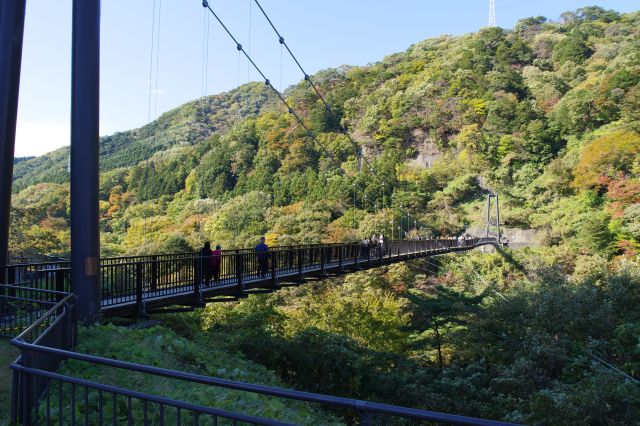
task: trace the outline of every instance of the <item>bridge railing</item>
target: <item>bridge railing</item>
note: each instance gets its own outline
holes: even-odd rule
[[[179,253],[175,254],[105,258],[100,260],[101,303],[103,307],[136,303],[141,310],[146,298],[170,297],[178,293],[193,292],[195,302],[200,302],[202,292],[208,288],[226,286],[236,286],[241,293],[248,283],[276,283],[279,279],[296,276],[301,280],[303,275],[338,270],[348,267],[363,267],[379,265],[396,259],[427,254],[437,254],[447,251],[464,250],[486,241],[482,239],[469,238],[465,239],[398,240],[383,243],[365,245],[361,243],[309,245],[273,248],[261,263],[254,249],[225,250],[220,257],[219,274],[214,274],[210,259],[201,259],[197,253]],[[56,291],[70,291],[70,270],[68,262],[49,262],[47,263],[10,265],[7,269],[8,282],[25,282],[30,287]]]
[[[13,337],[21,333],[37,320],[52,307],[65,297],[67,293],[27,287],[24,283],[16,285],[0,285],[0,336],[5,337]],[[42,327],[46,327],[48,323],[43,323]]]
[[[73,349],[77,336],[77,324],[75,308],[75,296],[68,293],[44,290],[22,286],[0,285],[0,316],[2,323],[0,333],[6,337],[18,336],[11,341],[15,344],[30,344],[65,350]],[[12,383],[11,417],[13,424],[33,424],[31,415],[40,396],[50,384],[44,377],[29,376],[14,368]],[[32,368],[52,373],[66,357],[62,355],[43,354],[38,352],[21,350],[21,354],[13,365],[23,367]]]
[[[297,401],[316,405],[320,408],[346,410],[352,412],[352,417],[359,418],[361,425],[384,424],[389,418],[435,422],[442,424],[496,426],[506,423],[382,404],[347,398],[298,391],[229,380],[104,358],[26,342],[14,339],[11,343],[18,347],[23,354],[30,354],[31,358],[11,366],[23,384],[38,382],[45,384],[40,393],[27,392],[18,396],[18,403],[25,407],[20,413],[25,424],[74,424],[81,422],[85,424],[99,424],[103,423],[157,425],[186,423],[191,424],[216,424],[230,421],[234,424],[273,425],[291,425],[279,420],[248,415],[148,393],[142,391],[53,372],[34,364],[32,360],[50,357],[57,359],[71,359],[82,363],[93,370],[104,369],[113,370],[113,376],[120,369],[130,373],[166,378],[192,384],[195,392],[198,386],[210,386],[283,400],[288,402]]]

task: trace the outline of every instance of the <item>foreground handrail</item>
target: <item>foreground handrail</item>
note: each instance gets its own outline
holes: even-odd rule
[[[69,303],[68,302],[75,299],[77,297],[73,294],[68,294],[58,302],[39,318],[33,323],[12,340],[9,342],[17,341],[24,342],[24,337],[33,330],[37,328],[51,316],[56,313],[57,310],[63,307],[68,307]]]
[[[105,358],[27,343],[16,338],[11,340],[11,344],[24,351],[39,352],[96,364],[180,380],[277,397],[352,409],[357,411],[375,414],[386,414],[409,418],[447,423],[456,425],[477,426],[490,426],[509,425],[513,423],[508,423],[450,414],[441,413],[425,410],[408,408],[354,399],[286,389],[217,378],[134,363]]]

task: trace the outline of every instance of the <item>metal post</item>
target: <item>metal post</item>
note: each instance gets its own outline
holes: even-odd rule
[[[71,210],[71,280],[73,292],[77,295],[79,316],[85,320],[91,319],[100,310],[99,275],[99,256],[100,248],[98,223],[99,219],[98,200],[99,168],[99,93],[100,21],[100,0],[73,0],[72,62],[71,138],[71,181],[70,188]]]
[[[489,237],[490,227],[490,219],[491,203],[491,199],[492,195],[490,194],[488,194],[487,199],[487,220],[486,231],[486,235],[487,239]]]
[[[151,258],[151,291],[156,291],[157,289],[158,275],[158,268],[159,268],[157,255],[152,255]]]
[[[320,272],[323,277],[325,274],[326,251],[326,247],[325,246],[321,246],[320,249]]]
[[[20,420],[22,424],[27,425],[32,424],[31,419],[31,411],[33,406],[31,386],[32,382],[32,376],[26,372],[21,372],[21,377],[19,381],[22,392],[22,403],[21,407]],[[22,367],[32,368],[32,353],[22,350],[20,358]]]
[[[136,295],[136,315],[144,315],[143,294],[143,263],[136,263],[135,273]]]
[[[298,270],[298,282],[302,282],[303,280],[303,265],[304,249],[297,249],[297,256],[298,266],[297,264]]]
[[[237,293],[240,295],[244,293],[243,274],[244,264],[243,259],[243,255],[240,250],[236,250],[235,257],[236,274],[237,284]]]
[[[55,281],[56,285],[55,288],[57,292],[64,292],[65,290],[64,286],[65,282],[65,270],[61,269],[57,269],[55,273]],[[57,297],[58,301],[62,299],[64,297],[61,293]]]
[[[278,283],[277,278],[277,254],[278,254],[275,250],[271,252],[271,285],[272,287],[276,287]]]
[[[5,282],[5,270],[8,259],[8,243],[14,152],[18,102],[24,27],[26,0],[0,1],[0,160],[0,282]]]
[[[501,239],[500,220],[499,199],[499,196],[497,192],[495,195],[496,201],[496,206],[497,226],[497,241],[499,245],[501,243]]]

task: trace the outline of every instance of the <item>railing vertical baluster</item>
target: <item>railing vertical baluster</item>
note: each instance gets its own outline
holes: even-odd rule
[[[22,406],[20,420],[23,425],[31,425],[31,411],[32,403],[31,399],[32,395],[31,388],[31,378],[29,374],[23,371],[20,376],[20,382],[22,389]],[[22,350],[20,359],[24,367],[31,368],[31,354]]]
[[[303,257],[304,249],[300,248],[296,249],[297,255],[298,265],[298,282],[303,282]]]
[[[201,297],[201,293],[202,271],[202,265],[206,257],[200,256],[197,263],[199,272],[198,277],[194,282],[193,289],[193,302],[195,306],[201,305],[202,301]]]
[[[112,395],[112,425],[115,426],[117,425],[117,396],[115,392],[113,392]]]
[[[84,385],[84,422],[85,426],[89,426],[89,404],[88,391],[88,387]]]
[[[14,390],[11,394],[11,426],[16,425],[18,421],[18,401],[19,379],[19,375],[23,374],[17,370],[13,370],[12,375],[12,389]]]
[[[63,392],[62,393],[63,382],[59,380],[58,385],[59,383],[58,390],[58,410],[59,426],[62,426],[63,422],[62,410],[62,406]]]
[[[76,401],[75,396],[76,398],[75,389],[75,384],[71,384],[71,425],[75,425],[75,413],[76,415],[75,410]]]
[[[103,392],[100,388],[98,391],[98,425],[101,426],[103,425]]]
[[[8,267],[7,272],[7,284],[16,284],[16,266],[12,265]],[[8,292],[9,297],[15,297],[16,295],[16,290],[14,289],[9,289]]]
[[[46,390],[45,388],[46,396],[46,424],[49,425],[51,424],[51,379],[47,378],[46,381]]]
[[[274,250],[275,251],[271,251],[271,285],[272,287],[276,287],[278,283],[277,276],[277,258],[278,252]]]
[[[372,417],[370,412],[366,411],[362,411],[361,413],[360,420],[360,426],[371,426],[372,424]]]
[[[344,245],[340,245],[338,248],[338,252],[339,272],[343,273],[342,272],[344,271],[343,267],[343,263],[344,251],[345,247]]]
[[[129,396],[127,398],[127,412],[128,426],[132,426],[133,424],[132,404],[132,398],[133,397]]]
[[[143,313],[143,264],[138,262],[135,266],[135,283],[136,305],[136,311],[138,315],[142,315]]]
[[[243,255],[240,250],[236,250],[235,253],[236,281],[237,279],[237,294],[241,295],[244,293],[244,289],[243,278],[244,268]]]
[[[64,292],[65,271],[58,268],[55,272],[55,287],[56,291],[60,292]],[[61,300],[63,296],[58,294],[57,301]]]
[[[154,254],[151,258],[152,265],[151,274],[151,291],[156,291],[157,287],[158,275],[158,256]]]
[[[321,246],[320,249],[320,273],[323,277],[325,274],[326,252],[327,247],[325,246]]]
[[[289,269],[293,269],[294,267],[294,251],[290,249],[287,249],[288,259],[289,260],[288,265]]]

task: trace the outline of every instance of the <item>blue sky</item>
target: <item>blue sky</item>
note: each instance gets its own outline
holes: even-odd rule
[[[207,24],[200,0],[162,0],[159,37],[160,41],[157,93],[154,74],[152,91],[157,97],[157,112],[148,110],[152,20],[154,0],[102,0],[101,98],[101,135],[138,127],[154,116],[202,95],[203,52],[204,30]],[[260,0],[263,6],[309,73],[343,64],[362,65],[379,60],[386,55],[403,50],[417,41],[443,34],[461,34],[478,30],[488,23],[488,0]],[[16,148],[16,156],[39,155],[69,143],[70,87],[71,0],[29,0],[27,9]],[[212,6],[244,46],[251,49],[251,54],[277,87],[290,85],[301,78],[299,71],[285,53],[281,71],[281,50],[276,38],[252,0],[213,0]],[[257,78],[257,73],[249,71],[245,60],[239,60],[234,46],[211,16],[209,23],[207,94],[220,93]],[[624,12],[638,9],[638,0],[496,0],[498,26],[510,28],[519,18],[541,14],[555,20],[564,11],[594,4]],[[155,0],[157,13],[161,0]]]

